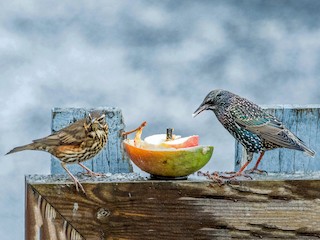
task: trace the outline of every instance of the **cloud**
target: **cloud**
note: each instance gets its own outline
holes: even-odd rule
[[[122,108],[127,129],[136,128],[144,119],[150,123],[144,132],[144,136],[165,131],[166,127],[174,127],[177,134],[186,135],[199,134],[201,143],[215,146],[213,158],[204,170],[232,170],[234,158],[234,140],[220,124],[211,112],[205,112],[193,119],[191,115],[209,91],[216,88],[224,88],[244,96],[260,104],[296,103],[305,104],[319,102],[319,41],[318,1],[305,1],[303,9],[293,1],[274,3],[266,1],[204,1],[137,1],[134,5],[129,1],[96,1],[46,2],[32,1],[27,3],[20,1],[10,1],[0,7],[0,68],[1,74],[0,89],[1,97],[0,154],[4,154],[13,147],[50,134],[51,107],[82,107],[115,106]],[[0,191],[5,200],[0,202],[1,210],[14,198],[13,213],[22,219],[23,175],[29,173],[49,173],[49,154],[37,152],[26,152],[16,155],[0,157],[1,170],[0,181],[10,178],[10,185]],[[7,229],[8,222],[0,221],[0,229]],[[13,230],[11,239],[20,239],[15,234],[24,235]]]

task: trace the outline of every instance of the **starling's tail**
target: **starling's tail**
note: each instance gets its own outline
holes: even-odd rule
[[[315,156],[316,152],[308,147],[302,140],[295,135],[293,133],[289,132],[289,137],[293,140],[292,149],[294,149],[302,151],[308,155],[308,156],[313,157]]]
[[[316,153],[315,151],[307,147],[305,144],[301,143],[299,144],[303,152],[304,152],[311,157],[314,157]]]
[[[33,143],[29,144],[21,146],[16,147],[11,150],[7,153],[6,154],[6,155],[17,152],[27,150],[40,150],[36,143]]]
[[[289,130],[282,125],[280,123],[278,126],[274,127],[269,125],[269,128],[261,129],[264,130],[263,134],[263,138],[272,143],[282,147],[285,148],[297,150],[305,152],[305,153],[311,157],[314,157],[316,153],[305,144],[302,140]],[[278,130],[281,129],[280,131]]]

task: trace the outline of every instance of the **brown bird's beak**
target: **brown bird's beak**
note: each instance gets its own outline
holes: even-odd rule
[[[195,117],[203,111],[209,109],[209,106],[206,104],[201,104],[198,108],[192,115],[192,117]]]

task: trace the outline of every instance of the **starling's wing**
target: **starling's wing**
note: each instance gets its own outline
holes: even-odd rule
[[[267,113],[257,105],[250,102],[246,102],[246,104],[232,106],[229,110],[235,121],[238,125],[258,135],[262,138],[279,146],[292,149],[302,150],[303,141],[296,136],[291,132],[278,120],[273,116]]]
[[[84,128],[85,119],[81,119],[67,127],[64,128],[55,133],[52,134],[47,137],[40,139],[34,140],[35,143],[40,142],[44,144],[49,146],[68,145],[79,145],[84,141],[87,136],[87,134]]]

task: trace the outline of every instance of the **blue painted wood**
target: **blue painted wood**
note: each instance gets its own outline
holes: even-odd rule
[[[98,111],[106,115],[106,122],[108,123],[109,129],[108,141],[104,149],[96,156],[92,159],[82,163],[95,172],[106,173],[108,172],[113,173],[125,173],[132,172],[133,170],[131,163],[124,152],[121,136],[121,132],[124,131],[125,126],[121,110],[117,108],[104,107],[102,108],[87,109],[81,108],[56,108],[52,109],[52,131],[54,132],[71,124],[80,119],[84,118],[89,112]],[[56,158],[52,156],[51,161],[51,174],[66,174],[65,170],[61,166],[60,161]],[[70,164],[66,167],[73,173],[84,172],[83,168],[76,164]]]
[[[292,174],[297,173],[303,173],[320,172],[320,130],[319,126],[320,114],[320,105],[309,105],[305,106],[297,105],[277,105],[275,106],[263,106],[266,111],[276,116],[288,128],[301,139],[306,143],[306,145],[317,152],[314,158],[310,157],[302,152],[288,149],[277,149],[266,152],[258,168],[268,171],[266,172],[281,173],[288,173]],[[235,148],[235,170],[237,171],[245,162],[244,150],[241,144],[236,141]],[[255,153],[253,161],[249,164],[248,169],[253,167],[259,155]]]

